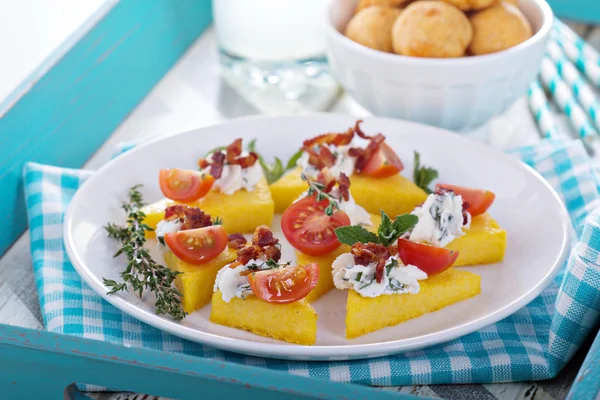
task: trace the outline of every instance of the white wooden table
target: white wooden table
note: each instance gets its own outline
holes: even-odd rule
[[[96,169],[110,159],[117,143],[177,133],[220,122],[231,118],[258,113],[257,109],[239,95],[220,78],[218,58],[215,45],[214,33],[210,29],[192,46],[186,54],[88,162],[85,167],[89,169]],[[0,322],[32,328],[43,328],[29,251],[29,236],[26,232],[0,260]],[[558,378],[552,381],[539,383],[518,383],[479,385],[463,385],[421,386],[383,389],[426,396],[453,399],[562,399],[566,394],[585,355],[585,347]],[[535,124],[527,108],[525,100],[521,99],[503,115],[496,118],[483,127],[467,135],[477,140],[481,140],[503,149],[535,143],[540,140]],[[343,95],[330,111],[360,116],[370,114],[347,96]],[[600,48],[600,30],[589,32],[596,39]],[[116,395],[101,394],[95,397],[106,399],[118,397]],[[119,395],[121,399],[141,397]],[[566,126],[565,120],[559,118],[561,125]]]

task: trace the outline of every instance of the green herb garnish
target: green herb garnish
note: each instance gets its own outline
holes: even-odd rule
[[[268,270],[278,268],[283,268],[288,266],[291,265],[291,262],[281,263],[279,263],[272,259],[268,259],[268,260],[260,264],[250,264],[247,268],[253,272],[258,271]]]
[[[302,150],[300,150],[291,157],[288,161],[285,168],[280,158],[275,157],[274,162],[270,164],[266,162],[262,156],[256,150],[256,139],[252,139],[248,144],[248,150],[257,154],[259,163],[262,168],[269,185],[278,180],[279,180],[284,173],[296,167],[296,163],[302,154]]]
[[[328,193],[324,191],[326,187],[324,184],[318,182],[312,181],[303,173],[301,173],[301,179],[309,184],[309,188],[306,195],[311,196],[315,195],[318,202],[325,200],[329,200],[329,205],[323,210],[327,216],[332,216],[335,210],[339,210],[339,199]]]
[[[351,246],[358,242],[363,243],[368,243],[370,242],[383,245],[387,247],[395,243],[397,239],[417,224],[418,220],[417,216],[410,214],[399,215],[392,221],[386,213],[381,211],[382,222],[378,229],[377,235],[358,225],[340,227],[335,230],[336,235],[338,239],[342,244],[346,244]]]
[[[368,242],[378,243],[379,241],[378,236],[361,226],[355,225],[357,226],[350,226],[340,227],[335,230],[336,235],[339,241],[344,244],[352,245],[358,242],[363,243],[370,243]]]
[[[218,217],[215,217],[213,221],[212,220],[212,224],[215,226],[218,225],[222,225],[223,223],[223,222],[222,218],[221,218],[217,216]]]
[[[145,232],[154,230],[142,222],[146,216],[141,210],[144,204],[142,196],[138,189],[142,185],[136,185],[129,190],[129,200],[123,203],[122,207],[128,215],[126,226],[120,226],[110,222],[105,227],[109,237],[117,240],[123,244],[114,257],[125,254],[128,261],[127,267],[120,274],[123,282],[119,282],[109,279],[103,278],[103,284],[110,288],[108,294],[113,294],[130,288],[140,296],[146,291],[152,292],[156,295],[155,313],[169,315],[175,320],[182,320],[186,315],[181,306],[181,294],[175,286],[175,279],[181,273],[172,270],[155,262],[144,245],[146,243]]]
[[[410,214],[405,214],[397,216],[393,222],[385,212],[381,211],[381,223],[378,229],[379,244],[381,244],[387,247],[395,243],[398,239],[401,236],[416,225],[418,221],[418,216]]]
[[[386,276],[389,276],[390,273],[394,267],[398,267],[399,265],[398,261],[394,258],[392,258],[390,264],[388,264],[385,266],[386,272]]]
[[[422,166],[420,164],[420,154],[415,151],[414,154],[414,166],[413,179],[415,184],[419,187],[423,189],[426,193],[431,194],[432,192],[429,186],[432,181],[437,178],[439,174],[437,170],[433,168]]]

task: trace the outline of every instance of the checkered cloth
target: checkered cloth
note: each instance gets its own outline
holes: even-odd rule
[[[59,168],[30,163],[24,169],[25,188],[29,220],[33,263],[45,325],[49,331],[112,342],[132,346],[138,346],[240,363],[318,378],[370,385],[392,385],[482,383],[509,381],[544,380],[554,377],[569,360],[598,321],[600,306],[600,218],[595,212],[599,197],[599,182],[580,141],[550,141],[546,140],[536,146],[519,149],[515,154],[542,174],[559,194],[566,205],[573,223],[573,232],[581,238],[561,272],[547,289],[528,305],[504,320],[450,342],[423,350],[374,359],[334,362],[304,362],[272,360],[229,353],[180,339],[144,324],[105,302],[83,282],[68,260],[63,244],[62,222],[65,211],[74,193],[93,172]]]

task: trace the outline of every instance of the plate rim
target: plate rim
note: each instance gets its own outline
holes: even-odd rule
[[[285,343],[264,343],[246,339],[226,337],[212,333],[200,331],[147,311],[119,296],[106,295],[107,289],[85,264],[76,251],[70,229],[73,224],[73,215],[85,187],[93,184],[95,177],[99,175],[121,156],[113,158],[101,167],[81,185],[72,198],[64,217],[63,226],[63,240],[68,257],[79,276],[102,298],[123,312],[155,328],[193,342],[223,350],[242,354],[283,360],[318,361],[328,361],[372,358],[420,349],[447,342],[489,326],[511,315],[534,300],[555,278],[567,257],[571,223],[565,206],[557,193],[541,174],[520,160],[505,153],[498,149],[448,130],[406,120],[375,116],[361,117],[336,113],[308,113],[301,115],[257,115],[235,118],[174,134],[152,138],[126,152],[128,154],[140,151],[156,142],[165,141],[178,136],[209,129],[219,125],[257,120],[274,119],[304,119],[308,118],[335,119],[350,119],[379,120],[405,124],[437,131],[452,135],[458,139],[494,152],[510,163],[530,173],[548,189],[560,209],[562,234],[560,253],[552,266],[538,284],[497,311],[455,327],[411,338],[377,343],[338,345],[313,345],[309,346]]]

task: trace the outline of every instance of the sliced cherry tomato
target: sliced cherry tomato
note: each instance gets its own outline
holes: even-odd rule
[[[437,184],[436,189],[440,189],[452,190],[457,195],[461,195],[463,201],[468,203],[468,208],[466,209],[472,216],[476,216],[485,213],[495,200],[495,194],[490,191],[470,188],[446,184]]]
[[[338,210],[334,211],[333,216],[327,216],[324,210],[329,204],[327,200],[317,202],[315,196],[309,196],[292,204],[282,215],[281,224],[284,235],[293,247],[305,254],[315,256],[323,255],[329,253],[337,248],[341,245],[335,234],[335,229],[342,226],[350,225],[350,219],[346,213]]]
[[[268,302],[281,304],[294,302],[306,297],[317,284],[319,277],[319,267],[315,262],[304,266],[289,266],[278,269],[255,272],[248,275],[248,281],[255,295]]]
[[[460,252],[415,242],[400,238],[398,241],[398,254],[400,258],[405,265],[414,265],[429,275],[441,273],[453,265]]]
[[[211,175],[202,173],[197,171],[174,168],[172,169],[161,169],[159,175],[159,181],[161,190],[166,197],[173,200],[184,202],[189,202],[197,200],[204,196],[209,192],[213,185],[214,179]]]
[[[227,233],[221,225],[212,226],[169,233],[164,236],[165,243],[175,256],[184,261],[196,265],[204,264],[214,259],[223,252],[227,245],[228,241]]]
[[[391,147],[384,142],[380,145],[379,150],[372,155],[367,164],[362,170],[361,174],[381,178],[393,176],[403,170],[404,167],[402,162],[398,156]]]

